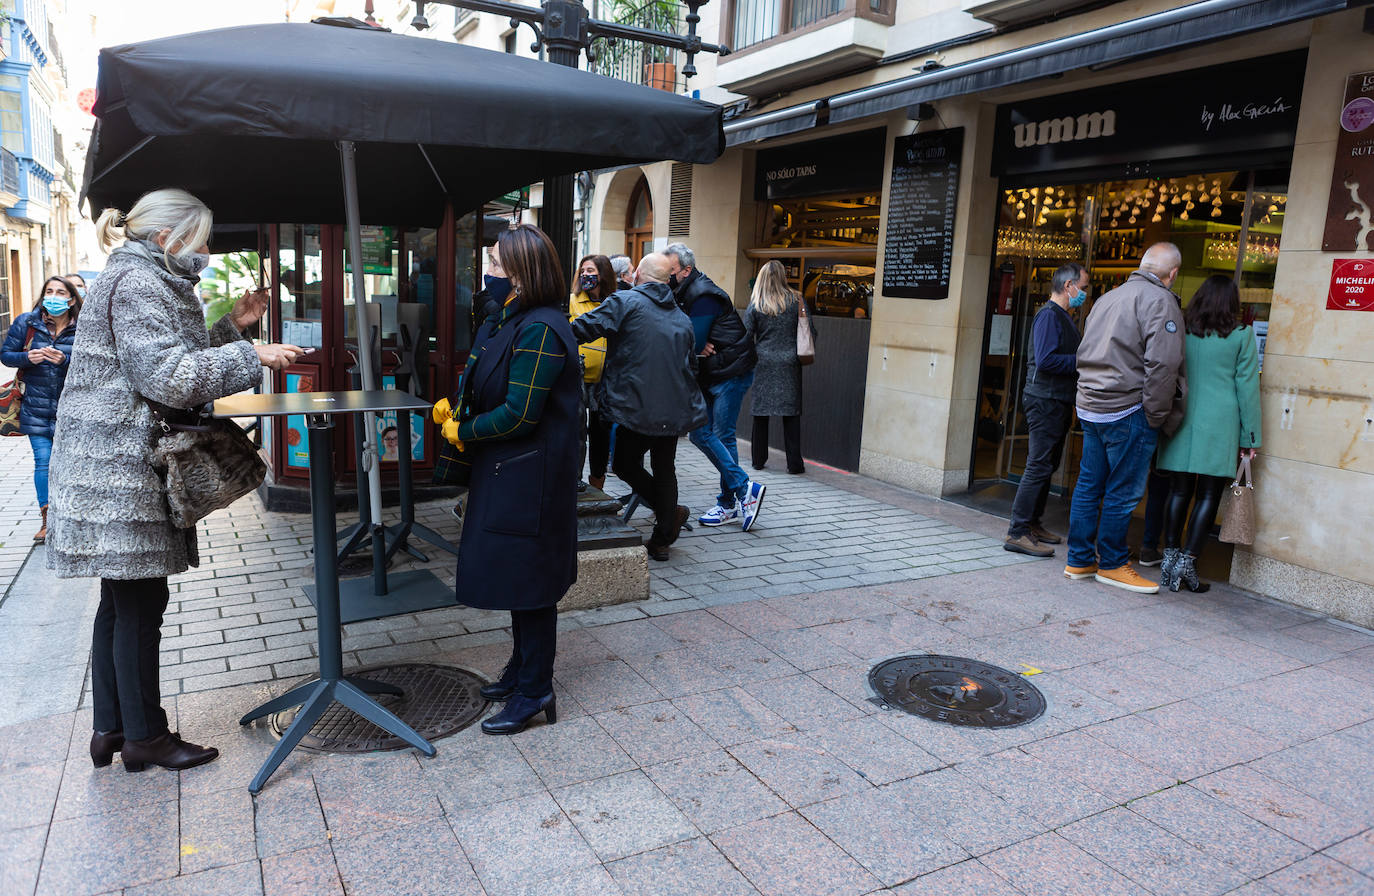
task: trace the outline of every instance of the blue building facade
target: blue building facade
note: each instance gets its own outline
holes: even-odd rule
[[[52,188],[56,170],[53,123],[51,110],[52,92],[41,72],[49,59],[49,28],[45,3],[41,0],[11,0],[6,45],[7,57],[0,62],[0,145],[17,159],[17,183],[1,185],[0,189],[18,196],[18,203],[5,211],[10,217],[48,225],[52,211]]]

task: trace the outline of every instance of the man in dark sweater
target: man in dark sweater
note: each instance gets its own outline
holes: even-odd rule
[[[1089,276],[1080,264],[1068,263],[1056,270],[1051,281],[1051,296],[1034,318],[1032,329],[1032,351],[1028,361],[1022,404],[1029,432],[1028,455],[1013,504],[1012,516],[1004,546],[1006,550],[1038,557],[1052,557],[1055,551],[1050,545],[1061,543],[1062,537],[1043,528],[1042,519],[1050,488],[1050,482],[1059,465],[1067,434],[1073,421],[1077,378],[1076,357],[1080,336],[1069,311],[1085,302]]]
[[[757,357],[754,343],[728,294],[697,268],[692,250],[682,243],[672,243],[664,251],[672,266],[670,283],[679,306],[692,321],[699,364],[697,377],[711,417],[707,424],[690,432],[690,440],[713,464],[720,474],[720,489],[716,505],[698,520],[702,526],[719,526],[738,519],[746,532],[753,526],[762,505],[765,487],[751,480],[740,465],[736,440],[736,425],[744,396],[752,384]]]

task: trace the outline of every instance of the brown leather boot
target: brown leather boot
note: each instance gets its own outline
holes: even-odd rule
[[[177,733],[169,732],[146,740],[126,740],[121,750],[122,759],[127,772],[142,772],[149,764],[171,769],[185,769],[208,763],[219,756],[218,749],[188,743],[180,739]]]
[[[34,535],[33,540],[35,544],[41,544],[45,543],[47,531],[47,514],[48,508],[46,504],[41,507],[42,522],[40,530]]]
[[[588,477],[588,483],[593,487],[599,490],[604,490],[605,482],[605,475],[601,476],[592,476]]]

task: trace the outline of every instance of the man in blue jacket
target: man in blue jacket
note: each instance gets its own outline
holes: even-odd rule
[[[1051,281],[1051,296],[1034,318],[1032,328],[1032,351],[1028,361],[1022,404],[1029,432],[1027,461],[1013,503],[1011,521],[1004,545],[1006,550],[1043,558],[1055,555],[1051,545],[1062,543],[1062,537],[1043,528],[1042,519],[1050,488],[1050,482],[1059,465],[1067,434],[1073,421],[1077,380],[1076,357],[1080,336],[1070,311],[1085,302],[1089,276],[1080,264],[1068,263],[1056,270]]]
[[[693,444],[706,455],[720,473],[720,492],[715,506],[698,520],[704,526],[719,526],[738,518],[746,532],[752,527],[761,508],[766,486],[751,481],[739,463],[735,428],[744,396],[752,384],[757,357],[754,344],[728,294],[696,268],[694,252],[682,243],[672,243],[663,251],[671,263],[669,281],[679,306],[691,319],[695,337],[695,349],[699,359],[698,378],[711,420],[688,435]]]

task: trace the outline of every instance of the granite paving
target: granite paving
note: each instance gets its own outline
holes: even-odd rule
[[[1002,551],[1004,520],[814,464],[804,476],[759,472],[770,491],[755,530],[693,528],[652,571],[648,600],[562,614],[555,676],[559,718],[507,738],[485,737],[475,725],[436,741],[435,758],[407,750],[357,755],[294,751],[256,798],[245,788],[276,740],[268,724],[237,725],[241,713],[307,677],[315,662],[315,613],[301,590],[311,577],[311,525],[306,515],[270,513],[252,496],[200,524],[204,565],[174,579],[162,640],[163,700],[175,728],[222,749],[219,761],[183,772],[90,767],[89,627],[99,595],[93,582],[55,580],[30,537],[37,526],[26,441],[0,439],[0,686],[0,895],[294,894],[588,894],[1007,896],[1139,894],[1373,894],[1374,883],[1374,633],[1220,584],[1207,593],[1140,595],[1062,578],[1060,565]],[[949,726],[881,707],[867,685],[872,663],[902,653],[964,654],[1023,673],[1047,698],[1046,714],[1023,726],[990,731]],[[495,676],[510,653],[507,615],[458,607],[345,626],[345,667],[398,660],[446,663]],[[714,500],[715,473],[685,440],[678,449],[682,497],[698,513]],[[419,521],[456,540],[449,501],[419,505]],[[428,569],[452,586],[453,558],[433,551],[428,562],[399,558],[394,570]],[[642,509],[630,524],[646,535],[652,520]]]

